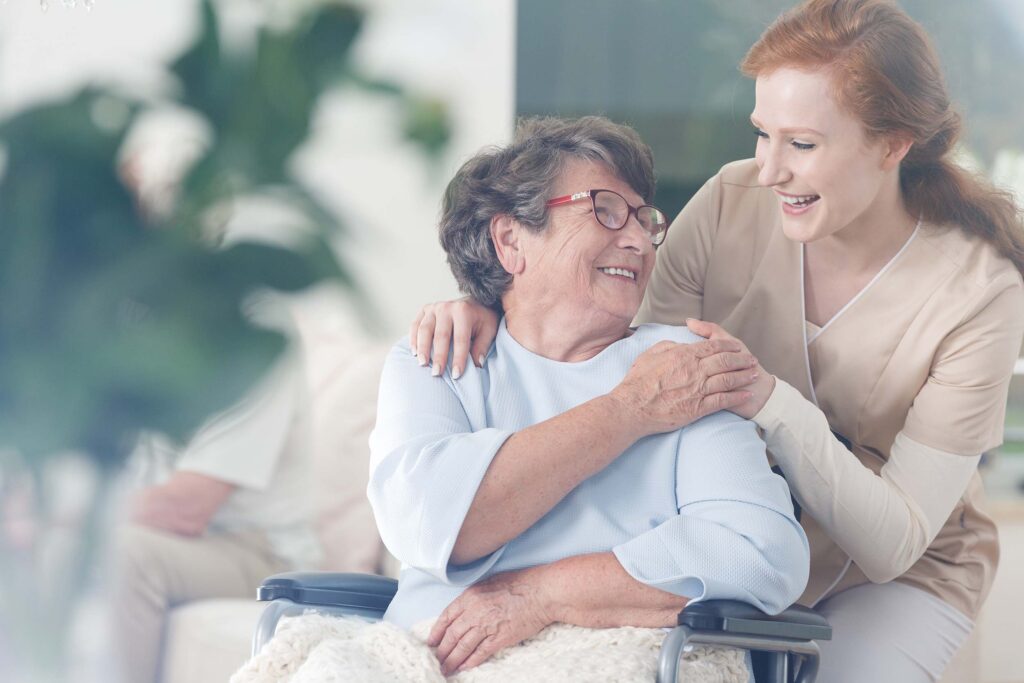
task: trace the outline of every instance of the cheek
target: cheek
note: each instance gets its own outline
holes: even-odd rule
[[[651,276],[655,262],[655,255],[653,253],[645,259],[644,270],[640,277],[641,291],[641,295],[642,295]]]
[[[859,212],[872,203],[879,192],[880,182],[877,173],[858,159],[850,159],[841,165],[828,176],[827,183],[827,190],[834,206],[843,208],[855,212]]]
[[[813,154],[804,156],[797,162],[796,173],[805,180],[811,190],[820,195],[833,210],[849,205],[851,198],[856,196],[860,193],[851,186],[851,170],[846,160]]]

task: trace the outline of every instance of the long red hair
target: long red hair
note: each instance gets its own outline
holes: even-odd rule
[[[910,212],[936,224],[953,224],[990,242],[1024,274],[1024,237],[1021,216],[1010,195],[952,162],[949,156],[961,132],[961,120],[951,104],[935,50],[923,28],[893,3],[886,0],[807,0],[780,16],[751,48],[740,66],[744,74],[753,78],[782,67],[825,68],[831,72],[837,103],[860,120],[869,136],[899,135],[911,138],[913,145],[901,164],[900,179],[904,201]]]

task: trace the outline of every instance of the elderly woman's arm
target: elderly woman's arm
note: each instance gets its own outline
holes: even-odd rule
[[[516,433],[489,427],[482,400],[484,376],[473,368],[456,384],[447,374],[441,382],[421,370],[406,343],[393,349],[382,375],[377,426],[371,438],[371,476],[368,492],[384,542],[399,559],[448,581],[470,582],[484,573],[497,556],[484,564],[478,562],[533,525],[577,485],[609,464],[636,440],[651,433],[670,431],[720,407],[727,394],[717,394],[718,399],[694,399],[694,386],[726,381],[720,372],[722,362],[746,367],[756,362],[749,354],[720,353],[739,346],[733,341],[696,344],[660,343],[641,356],[617,390]],[[467,574],[449,574],[449,565],[469,565]]]
[[[512,646],[534,635],[549,624],[559,622],[597,628],[624,626],[653,627],[674,626],[678,615],[689,599],[642,584],[630,576],[610,551],[571,557],[553,563],[495,575],[469,588],[440,615],[432,628],[427,643],[437,649],[436,654],[445,675],[476,666],[506,647]]]
[[[768,468],[764,447],[751,422],[720,412],[693,425],[681,434],[677,484],[678,514],[608,552],[571,557],[546,565],[497,575],[468,589],[445,610],[435,624],[430,639],[446,672],[475,666],[502,649],[531,636],[552,622],[561,622],[590,627],[641,626],[653,627],[674,625],[677,613],[692,599],[740,599],[774,614],[794,602],[803,590],[808,577],[809,553],[806,537],[794,517],[787,485]]]
[[[612,550],[628,573],[642,583],[694,599],[734,599],[744,601],[770,613],[778,613],[797,599],[805,587],[809,572],[809,548],[805,533],[795,518],[789,489],[784,480],[770,470],[764,445],[753,423],[723,411],[707,417],[682,431],[676,479],[678,514]]]

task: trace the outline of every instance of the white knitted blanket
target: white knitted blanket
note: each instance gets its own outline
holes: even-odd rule
[[[419,624],[411,633],[385,622],[368,622],[355,617],[333,617],[310,613],[281,621],[274,638],[231,678],[231,683],[546,683],[586,683],[654,682],[659,650],[666,631],[659,629],[635,628],[591,629],[561,624],[549,626],[534,637],[501,652],[479,666],[446,679],[431,648],[425,642],[431,623]],[[688,683],[745,683],[749,679],[743,653],[737,650],[697,647],[683,655],[679,680]]]

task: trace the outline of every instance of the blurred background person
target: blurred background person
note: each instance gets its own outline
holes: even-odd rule
[[[118,530],[114,546],[112,594],[116,642],[125,682],[144,683],[158,680],[164,624],[172,608],[197,599],[236,597],[252,598],[262,579],[278,572],[317,566],[321,553],[312,525],[308,407],[301,358],[295,350],[289,352],[254,390],[236,406],[210,420],[185,447],[179,448],[157,433],[144,435],[131,463],[143,478],[153,481],[130,497],[127,519]]]

